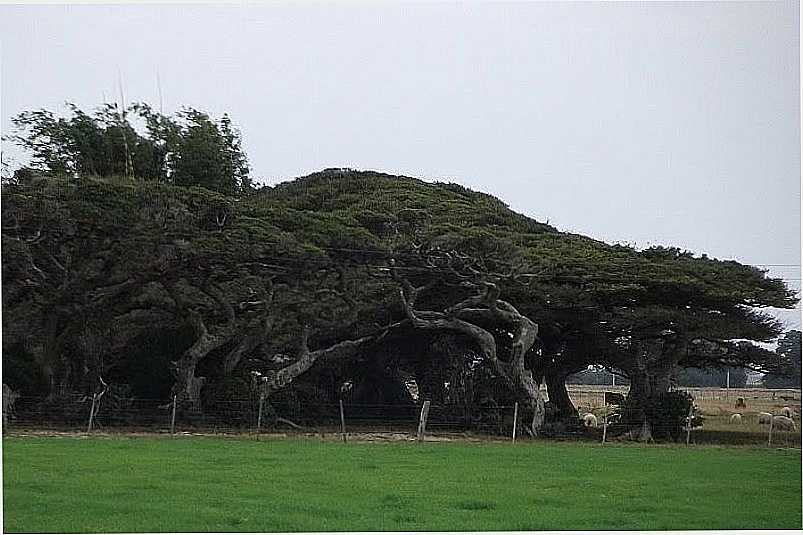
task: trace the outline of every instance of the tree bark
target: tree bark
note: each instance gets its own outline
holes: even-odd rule
[[[558,414],[558,420],[563,421],[573,420],[577,418],[577,411],[570,397],[565,383],[567,374],[556,372],[551,372],[544,375],[550,402],[556,407]]]
[[[661,366],[652,373],[650,377],[651,389],[652,395],[668,392],[671,385],[671,379],[672,367]]]
[[[630,383],[630,387],[627,400],[630,405],[636,408],[638,412],[638,423],[639,427],[638,436],[638,440],[644,442],[651,440],[652,436],[651,427],[645,409],[648,401],[652,394],[652,390],[645,357],[641,343],[635,342],[633,350],[633,360],[634,364],[629,373]]]
[[[177,361],[173,362],[173,371],[175,380],[174,393],[178,398],[196,404],[200,401],[200,391],[207,379],[203,377],[196,377],[195,373],[197,364],[210,353],[225,344],[231,339],[229,334],[214,336],[210,334],[201,316],[197,312],[191,311],[191,319],[197,336],[195,342],[182,355]]]
[[[275,293],[275,289],[272,280],[268,279],[266,287],[263,292],[261,302],[257,302],[260,306],[262,310],[261,316],[254,326],[253,319],[251,325],[252,333],[244,337],[225,357],[224,362],[223,371],[224,375],[229,375],[238,365],[243,355],[250,353],[266,340],[273,327],[274,317],[272,313],[272,306]],[[241,309],[248,303],[241,303]]]
[[[668,392],[671,385],[671,374],[680,359],[679,344],[684,344],[682,340],[663,338],[656,342],[644,340],[634,342],[632,365],[628,371],[631,384],[628,396],[628,403],[639,411],[639,421],[638,440],[643,441],[652,440],[652,429],[645,410],[650,399],[663,393]]]
[[[235,314],[233,308],[221,290],[213,283],[211,279],[207,279],[203,286],[203,291],[215,301],[226,320],[223,325],[215,327],[213,333],[209,330],[201,314],[196,309],[191,309],[177,289],[173,287],[168,288],[175,304],[175,310],[187,313],[196,334],[196,340],[182,355],[178,360],[173,362],[173,373],[175,380],[173,391],[179,400],[185,400],[197,404],[200,400],[200,392],[207,378],[195,376],[197,364],[208,355],[231,341],[236,333],[235,326]]]
[[[489,361],[497,373],[503,378],[523,407],[531,411],[532,419],[527,431],[530,435],[537,435],[544,422],[544,405],[540,390],[540,384],[533,379],[532,371],[525,368],[525,355],[537,340],[538,326],[516,310],[511,304],[498,299],[498,288],[489,282],[482,285],[483,293],[448,308],[443,312],[414,310],[403,289],[399,287],[399,292],[406,314],[416,328],[435,330],[449,330],[467,335],[475,342],[482,355]],[[506,362],[499,359],[496,340],[492,334],[471,320],[480,319],[493,323],[506,325],[513,336],[511,345],[510,360]],[[486,308],[472,308],[480,305]]]
[[[64,347],[74,323],[70,323],[64,312],[55,309],[46,326],[45,339],[40,356],[40,365],[44,374],[48,381],[50,389],[47,399],[51,401],[65,396],[70,389],[69,379],[71,365],[64,353]]]
[[[366,343],[377,339],[374,334],[357,339],[344,341],[322,349],[310,351],[308,346],[309,334],[309,327],[305,326],[302,332],[298,358],[292,363],[279,370],[268,372],[265,376],[261,376],[260,395],[267,398],[273,393],[283,388],[289,384],[297,377],[309,370],[319,359],[347,358],[354,355]]]
[[[223,368],[223,372],[224,376],[229,375],[233,372],[241,360],[243,356],[253,351],[263,342],[265,338],[259,335],[247,335],[228,353],[224,359]]]

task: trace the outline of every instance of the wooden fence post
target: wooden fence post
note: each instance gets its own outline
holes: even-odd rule
[[[87,434],[91,432],[93,427],[93,420],[95,411],[97,395],[96,393],[93,393],[92,402],[90,413],[87,430]]]
[[[773,423],[774,419],[774,415],[771,415],[770,422],[768,437],[768,446],[771,446],[772,442]]]
[[[429,408],[430,406],[430,401],[428,400],[424,402],[420,416],[418,431],[418,441],[423,441],[424,437]]]
[[[605,444],[606,442],[607,430],[608,420],[607,422],[608,412],[608,406],[606,403],[604,406],[605,411],[603,417],[603,428],[602,443]]]
[[[346,431],[345,424],[344,411],[342,399],[339,400],[341,427],[341,429],[342,439],[345,444],[347,441]]]
[[[687,415],[686,443],[687,447],[690,443],[690,433],[692,424],[693,410],[693,405],[691,406],[689,410],[688,417]]]
[[[177,395],[174,395],[172,406],[171,425],[171,435],[175,435],[175,425],[176,411],[177,399]]]
[[[260,396],[259,400],[258,415],[256,433],[256,439],[259,440],[259,437],[261,429],[262,412],[263,410],[264,396]]]
[[[515,444],[517,431],[517,427],[518,407],[518,402],[515,402],[514,407],[514,415],[513,426],[512,439],[512,443]]]

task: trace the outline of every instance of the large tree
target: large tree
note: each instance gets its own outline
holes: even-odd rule
[[[782,283],[749,266],[691,255],[674,249],[634,250],[564,233],[513,212],[496,199],[452,184],[429,184],[410,178],[330,169],[241,198],[154,182],[111,182],[103,179],[35,180],[6,186],[3,191],[3,253],[4,347],[23,348],[50,376],[48,393],[85,388],[88,378],[74,370],[95,369],[124,380],[124,371],[135,368],[131,350],[147,332],[180,334],[182,343],[165,346],[159,368],[169,377],[174,394],[197,405],[206,396],[237,392],[252,371],[261,373],[260,391],[265,397],[303,387],[330,400],[350,384],[357,399],[378,400],[377,384],[400,403],[408,403],[404,382],[415,381],[426,396],[467,406],[518,401],[527,410],[529,431],[538,432],[543,414],[538,384],[545,382],[558,413],[570,418],[574,411],[565,388],[566,376],[596,364],[630,379],[632,401],[641,406],[668,388],[675,367],[747,366],[766,371],[773,360],[751,341],[768,341],[778,334],[778,325],[755,307],[794,305],[794,294]],[[163,152],[181,136],[181,129],[152,111],[142,111]],[[98,351],[98,338],[106,340],[105,350]]]

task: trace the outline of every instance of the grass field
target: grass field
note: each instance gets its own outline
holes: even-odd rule
[[[801,528],[801,451],[763,448],[745,448],[615,445],[539,442],[515,444],[419,443],[342,443],[313,440],[245,440],[221,438],[41,438],[4,438],[3,443],[5,532],[118,532],[463,530],[660,529],[738,529]]]

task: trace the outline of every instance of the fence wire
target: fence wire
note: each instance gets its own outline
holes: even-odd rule
[[[199,403],[177,402],[174,408],[172,399],[115,398],[107,395],[96,400],[86,396],[72,396],[55,400],[23,396],[15,400],[12,410],[3,416],[5,433],[49,430],[83,433],[117,433],[144,432],[149,433],[256,434],[285,433],[313,434],[342,433],[342,422],[349,437],[364,434],[391,433],[415,439],[420,424],[422,405],[343,403],[342,416],[340,402],[330,403],[294,401],[272,405],[264,403],[261,412],[258,398],[215,400],[205,400]],[[794,430],[775,424],[770,437],[769,425],[758,421],[759,411],[746,412],[736,424],[728,414],[703,415],[703,425],[689,429],[685,426],[652,426],[651,431],[656,440],[694,444],[770,445],[775,446],[800,447],[800,391],[779,392],[778,399],[795,406]],[[486,437],[490,439],[512,439],[515,416],[518,420],[517,434],[520,440],[527,440],[525,414],[513,406],[470,406],[430,402],[425,428],[428,437],[455,435]],[[541,436],[565,440],[600,441],[636,440],[633,431],[627,432],[615,419],[606,417],[614,407],[604,407],[604,391],[569,391],[581,415],[594,414],[584,422],[582,418],[572,425],[546,423]],[[742,391],[737,395],[731,390],[724,399],[730,403],[738,398],[750,400],[750,392]],[[711,391],[691,392],[699,400]]]

